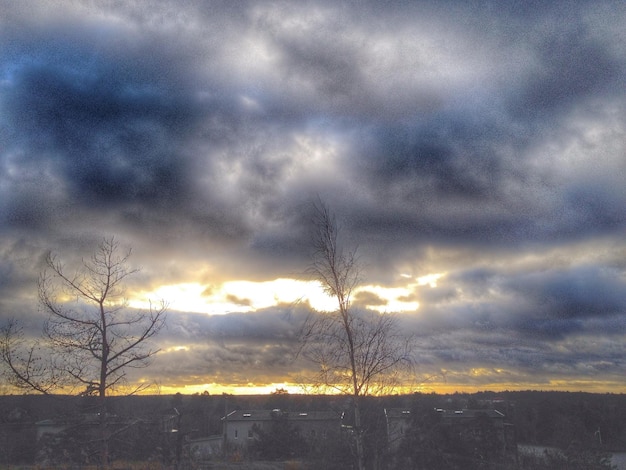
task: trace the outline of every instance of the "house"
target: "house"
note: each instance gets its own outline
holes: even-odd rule
[[[501,412],[494,409],[473,409],[451,410],[436,409],[436,411],[441,414],[444,419],[459,420],[466,421],[483,417],[489,418],[495,420],[495,422],[503,422],[505,415]]]
[[[388,444],[391,451],[397,450],[407,432],[425,432],[432,433],[435,426],[439,426],[443,436],[453,436],[459,440],[458,444],[470,447],[489,447],[495,454],[504,455],[513,453],[517,450],[513,425],[507,422],[505,415],[500,411],[493,409],[473,409],[451,410],[437,408],[433,410],[435,420],[431,420],[430,428],[419,431],[413,427],[411,410],[396,408],[384,410],[386,419]]]
[[[387,439],[390,450],[397,450],[398,447],[411,425],[411,410],[400,408],[385,408],[384,411],[386,422]]]
[[[96,429],[100,423],[99,416],[98,414],[82,414],[84,415],[74,416],[66,418],[57,418],[41,420],[35,423],[38,441],[46,436],[56,436],[62,433],[70,431],[81,430],[82,433],[86,429]]]
[[[273,410],[236,410],[230,413],[222,419],[223,423],[224,441],[226,448],[237,448],[241,450],[247,450],[249,446],[256,438],[255,429],[269,432],[273,423],[282,418],[290,425],[298,429],[301,435],[308,443],[313,445],[322,440],[330,438],[339,434],[341,429],[343,414],[331,411],[311,411],[289,412],[275,409]]]
[[[462,443],[470,447],[490,449],[493,454],[503,456],[515,454],[517,448],[513,424],[507,422],[506,417],[503,413],[495,409],[464,409],[460,410],[437,410],[441,415],[441,421],[442,425],[451,427]]]

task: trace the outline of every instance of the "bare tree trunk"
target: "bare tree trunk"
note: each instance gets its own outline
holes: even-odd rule
[[[108,423],[108,418],[106,410],[106,396],[100,396],[99,399],[100,403],[99,408],[100,412],[99,421],[99,428],[100,450],[100,468],[106,468],[109,462],[109,446]]]
[[[107,384],[107,376],[109,349],[109,345],[107,335],[107,322],[106,313],[102,301],[100,304],[100,312],[102,328],[102,347],[100,365],[99,400],[100,419],[101,459],[101,463],[104,468],[108,464],[109,458],[109,439],[107,425],[108,416],[106,398]]]
[[[351,370],[354,417],[355,442],[356,448],[358,470],[365,470],[364,457],[363,433],[361,419],[360,396],[360,391],[358,373],[356,361],[356,354],[352,328],[349,317],[348,304],[344,296],[339,293],[339,306],[348,342],[350,364]],[[335,275],[335,280],[339,279]]]
[[[355,432],[355,441],[357,457],[357,465],[359,470],[365,470],[365,454],[363,434],[362,426],[361,421],[361,413],[359,396],[356,393],[353,399],[354,399],[354,410]]]

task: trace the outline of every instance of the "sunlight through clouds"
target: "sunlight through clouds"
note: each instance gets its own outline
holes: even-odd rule
[[[418,286],[423,286],[427,285],[433,288],[437,287],[437,281],[447,273],[436,273],[434,274],[430,274],[418,277],[416,280]]]
[[[206,286],[198,283],[185,283],[162,286],[151,292],[143,292],[130,302],[130,307],[149,309],[149,301],[139,299],[168,299],[171,310],[215,314],[224,314],[232,312],[247,312],[285,304],[307,304],[317,311],[336,311],[336,300],[326,295],[318,282],[282,278],[271,281],[257,282],[240,280],[224,282],[219,288],[214,288],[208,295]],[[373,293],[382,301],[382,305],[372,305],[365,302],[366,307],[381,313],[408,312],[418,310],[420,303],[416,300],[406,300],[413,296],[415,286],[437,287],[437,280],[445,274],[432,274],[417,278],[415,283],[408,283],[406,287],[385,287],[377,285],[366,285],[355,289],[354,295],[361,293]]]
[[[405,312],[414,311],[419,308],[419,301],[406,301],[401,299],[410,297],[413,293],[412,289],[401,287],[390,288],[379,286],[364,286],[359,288],[355,291],[355,295],[361,292],[370,292],[374,294],[384,302],[380,305],[369,305],[365,302],[367,308],[378,311],[380,313]]]
[[[336,309],[333,299],[328,297],[317,282],[295,280],[291,279],[278,279],[271,281],[258,282],[248,281],[231,281],[223,283],[220,287],[212,289],[210,294],[206,295],[207,287],[198,283],[185,283],[162,286],[151,292],[143,292],[137,295],[135,299],[129,302],[130,307],[145,309],[150,307],[149,301],[144,299],[167,299],[171,310],[213,314],[226,314],[232,312],[247,312],[283,304],[290,304],[307,303],[316,310],[329,311]]]

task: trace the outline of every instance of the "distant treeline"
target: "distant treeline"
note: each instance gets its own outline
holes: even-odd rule
[[[521,443],[552,447],[565,448],[573,443],[585,445],[598,444],[607,451],[626,451],[626,394],[607,394],[575,392],[523,391],[507,391],[505,392],[482,392],[471,394],[432,395],[418,394],[414,396],[415,403],[431,402],[435,406],[443,408],[486,408],[491,407],[504,413],[508,421],[515,425],[517,442]]]
[[[575,442],[586,444],[592,441],[608,451],[626,451],[626,394],[599,394],[576,392],[542,392],[528,391],[526,392],[510,392],[499,394],[511,404],[510,412],[512,421],[515,424],[518,442],[565,448]]]

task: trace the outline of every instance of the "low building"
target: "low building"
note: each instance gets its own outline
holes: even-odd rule
[[[500,455],[508,455],[516,453],[516,441],[513,425],[506,420],[506,416],[500,411],[493,409],[473,409],[449,410],[438,408],[433,410],[435,421],[431,420],[431,428],[418,431],[412,424],[412,414],[410,410],[397,408],[384,410],[386,419],[388,444],[391,451],[396,451],[408,432],[417,432],[437,434],[434,430],[435,426],[440,426],[442,436],[454,436],[459,445],[474,448],[481,447],[491,449],[493,453]],[[445,432],[446,428],[450,432]]]
[[[468,447],[488,450],[494,455],[502,457],[508,456],[512,457],[516,454],[517,448],[513,424],[509,423],[503,413],[494,409],[464,409],[460,410],[439,410],[442,416],[442,424],[453,428],[461,443]]]
[[[310,444],[315,445],[318,441],[337,436],[340,432],[344,413],[338,413],[331,411],[311,411],[289,412],[276,410],[235,410],[223,418],[224,442],[227,448],[235,448],[246,451],[257,437],[255,430],[269,432],[273,423],[280,419],[284,419],[289,425],[297,428],[301,436]]]
[[[386,422],[386,427],[388,444],[391,451],[395,451],[398,447],[411,425],[411,410],[400,408],[385,408],[384,411]]]

